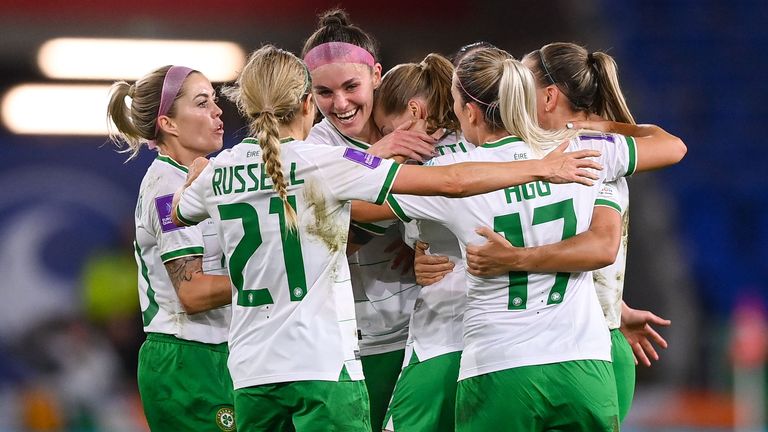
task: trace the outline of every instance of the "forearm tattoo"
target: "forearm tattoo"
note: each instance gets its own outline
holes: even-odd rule
[[[189,282],[196,273],[202,273],[202,256],[191,256],[176,259],[166,263],[165,264],[166,269],[172,283],[177,292],[180,288],[182,282]]]

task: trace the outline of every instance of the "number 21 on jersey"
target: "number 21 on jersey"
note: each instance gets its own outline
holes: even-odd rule
[[[243,271],[246,264],[262,243],[262,238],[257,211],[250,203],[234,203],[218,205],[222,221],[241,219],[243,228],[243,236],[236,246],[229,260],[230,277],[238,292],[238,306],[253,307],[275,303],[268,288],[244,289],[244,278]],[[285,211],[282,200],[278,197],[271,197],[269,213],[278,215],[280,226],[285,271],[289,288],[291,301],[301,301],[307,293],[307,286],[303,259],[298,230],[292,231],[287,229]],[[296,210],[296,201],[295,196],[291,195],[286,198],[291,206]]]

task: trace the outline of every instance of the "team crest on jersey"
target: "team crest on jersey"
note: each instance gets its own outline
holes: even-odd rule
[[[344,153],[343,157],[351,161],[359,164],[371,169],[375,169],[379,166],[381,162],[380,158],[365,152],[351,148],[347,148]]]
[[[216,423],[220,430],[226,432],[231,432],[236,430],[236,426],[235,422],[234,411],[232,407],[223,407],[218,410],[216,414]]]
[[[155,204],[162,232],[167,232],[179,229],[181,228],[172,222],[171,218],[173,194],[169,194],[155,198]]]

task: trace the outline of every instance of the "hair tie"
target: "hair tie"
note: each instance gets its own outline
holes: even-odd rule
[[[135,94],[136,87],[135,84],[130,84],[127,92],[127,96],[133,99]]]
[[[456,80],[459,85],[466,95],[468,96],[475,101],[479,103],[488,107],[490,107],[491,104],[482,101],[478,99],[472,95],[466,90],[461,82],[460,76],[459,78],[457,74],[457,78]]]
[[[593,53],[589,53],[588,52],[587,57],[588,62],[592,64],[595,63],[595,59],[593,55]]]

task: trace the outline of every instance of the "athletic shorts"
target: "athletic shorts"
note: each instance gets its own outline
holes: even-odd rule
[[[391,396],[402,367],[405,349],[385,353],[361,357],[363,371],[370,401],[370,412],[371,424],[376,428],[371,430],[379,432],[384,419]]]
[[[150,429],[154,432],[207,431],[235,431],[234,404],[233,386],[227,367],[228,348],[226,343],[218,344],[209,344],[179,339],[170,335],[155,333],[149,333],[139,352],[138,372],[137,377],[144,412]]]
[[[630,410],[634,394],[636,370],[632,349],[628,342],[619,329],[612,329],[611,334],[612,349],[611,351],[613,368],[616,384],[619,412],[619,418],[622,422]]]
[[[312,431],[323,432],[333,431],[366,432],[371,430],[367,392],[363,380],[353,381],[301,381],[260,385],[235,390],[235,407],[238,413],[237,426],[239,432],[253,432],[257,431],[270,432],[295,431],[302,432]]]
[[[594,432],[619,430],[618,410],[615,384],[611,362],[592,360],[583,360],[542,365],[518,367],[476,376],[460,381],[458,385],[456,411],[456,430],[462,432],[529,432],[551,430]]]
[[[457,385],[461,352],[457,351],[432,358],[420,363],[413,352],[410,364],[403,369],[397,381],[385,420],[384,430],[391,431],[409,431],[430,432],[455,431],[455,409]]]

